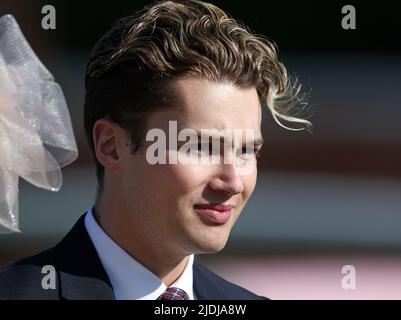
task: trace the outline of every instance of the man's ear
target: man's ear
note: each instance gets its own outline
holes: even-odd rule
[[[97,160],[101,163],[104,168],[110,171],[118,174],[121,167],[122,151],[121,147],[124,143],[120,140],[124,138],[123,129],[119,125],[109,120],[105,119],[100,119],[95,122],[92,132],[92,137],[94,145],[94,148]]]

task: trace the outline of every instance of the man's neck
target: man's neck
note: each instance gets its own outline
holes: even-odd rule
[[[145,247],[143,239],[135,239],[124,237],[125,233],[118,229],[118,225],[111,220],[109,215],[102,211],[102,208],[97,205],[93,208],[93,215],[98,224],[109,237],[111,238],[133,258],[139,262],[159,278],[167,286],[169,286],[175,282],[181,275],[185,269],[185,268],[190,256],[183,256],[179,257],[175,255],[168,255],[167,250],[163,250],[163,254],[154,251],[151,246]]]
[[[161,279],[162,281],[167,287],[171,285],[182,275],[183,271],[184,271],[189,259],[189,257],[185,257],[177,266],[163,277]]]

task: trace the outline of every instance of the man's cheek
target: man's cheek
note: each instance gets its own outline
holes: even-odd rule
[[[173,166],[171,172],[172,179],[177,183],[177,187],[180,186],[185,190],[192,189],[200,183],[206,179],[207,175],[200,169],[193,165],[188,164],[188,165],[178,164]]]

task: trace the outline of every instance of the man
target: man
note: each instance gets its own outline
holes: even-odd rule
[[[283,65],[278,61],[275,48],[269,41],[254,35],[214,5],[198,1],[158,1],[134,15],[119,20],[94,47],[88,65],[86,79],[85,126],[88,139],[97,167],[98,189],[95,205],[83,216],[57,246],[38,255],[22,260],[0,272],[0,297],[8,299],[165,299],[169,300],[204,299],[264,299],[247,290],[226,281],[194,261],[194,254],[214,253],[223,249],[234,224],[255,188],[257,173],[256,156],[262,146],[261,125],[262,106],[267,105],[278,123],[285,126],[279,119],[309,127],[308,121],[291,116],[291,103],[296,100]],[[172,128],[185,133],[189,129],[197,134],[170,140],[165,150],[155,147],[155,132],[171,137]],[[52,266],[57,274],[55,289],[43,289],[43,266]],[[225,133],[211,139],[227,140],[216,149],[225,151],[216,155],[209,136],[205,143],[203,129]],[[241,144],[235,143],[231,131],[239,128]],[[214,163],[197,161],[206,155],[220,161]],[[245,134],[251,130],[252,140]]]

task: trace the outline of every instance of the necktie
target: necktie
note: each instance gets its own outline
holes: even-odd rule
[[[156,300],[189,300],[189,298],[186,292],[183,290],[179,288],[175,287],[168,287],[164,293],[159,296]]]

